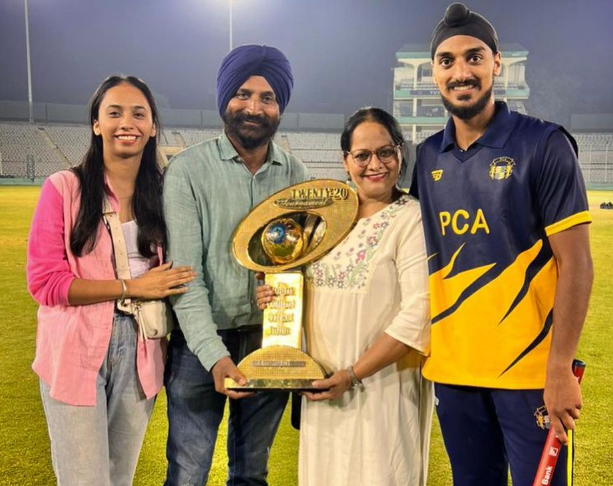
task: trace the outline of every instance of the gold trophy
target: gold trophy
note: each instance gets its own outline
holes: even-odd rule
[[[322,257],[339,243],[349,232],[357,219],[358,201],[356,193],[346,184],[335,180],[320,179],[294,185],[274,194],[254,208],[239,224],[234,232],[232,249],[235,257],[241,265],[251,270],[265,273],[265,282],[275,290],[275,296],[264,312],[262,347],[246,357],[238,364],[238,368],[248,381],[247,385],[241,386],[230,378],[225,378],[226,389],[241,390],[312,390],[311,381],[326,378],[322,367],[302,350],[302,326],[304,303],[304,278],[299,268]]]

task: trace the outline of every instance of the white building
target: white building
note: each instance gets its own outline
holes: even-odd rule
[[[442,103],[439,92],[433,80],[429,45],[420,44],[407,44],[396,53],[397,65],[394,69],[393,94],[393,114],[399,121],[407,138],[416,143],[443,128],[446,122],[448,115]],[[513,110],[525,113],[524,101],[529,98],[530,91],[525,79],[525,69],[528,52],[522,45],[515,44],[501,44],[502,62],[502,72],[495,82],[494,91],[496,99],[506,101]]]

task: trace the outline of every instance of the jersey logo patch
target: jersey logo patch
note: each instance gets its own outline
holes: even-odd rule
[[[443,170],[441,169],[439,170],[435,170],[431,172],[432,177],[435,182],[441,180],[443,174]]]
[[[515,163],[513,159],[509,157],[500,157],[495,159],[490,163],[490,167],[489,174],[490,178],[494,180],[501,180],[509,178],[512,174]]]
[[[550,425],[550,418],[548,414],[545,406],[540,406],[542,407],[537,408],[534,414],[536,421],[536,425],[540,428],[544,430],[549,429]]]

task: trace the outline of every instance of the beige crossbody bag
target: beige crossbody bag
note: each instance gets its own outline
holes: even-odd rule
[[[138,325],[140,334],[144,340],[162,338],[169,334],[174,328],[174,317],[168,303],[164,300],[159,299],[153,300],[146,300],[125,298],[117,301],[117,308],[123,312],[133,315]],[[112,208],[109,201],[105,196],[104,201],[103,218],[110,231],[115,259],[116,271],[118,278],[126,280],[131,278],[125,241],[118,214]]]

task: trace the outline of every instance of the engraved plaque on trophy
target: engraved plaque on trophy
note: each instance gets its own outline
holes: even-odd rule
[[[239,224],[233,236],[232,250],[239,263],[248,269],[265,274],[265,282],[275,290],[275,296],[264,312],[262,347],[246,357],[237,365],[249,383],[242,387],[228,377],[225,382],[226,388],[236,390],[305,390],[312,389],[311,381],[325,378],[325,372],[312,358],[302,351],[302,324],[304,307],[304,277],[299,268],[320,258],[337,245],[349,232],[357,219],[358,207],[357,194],[347,185],[339,181],[320,179],[294,185],[274,194],[254,208]]]

